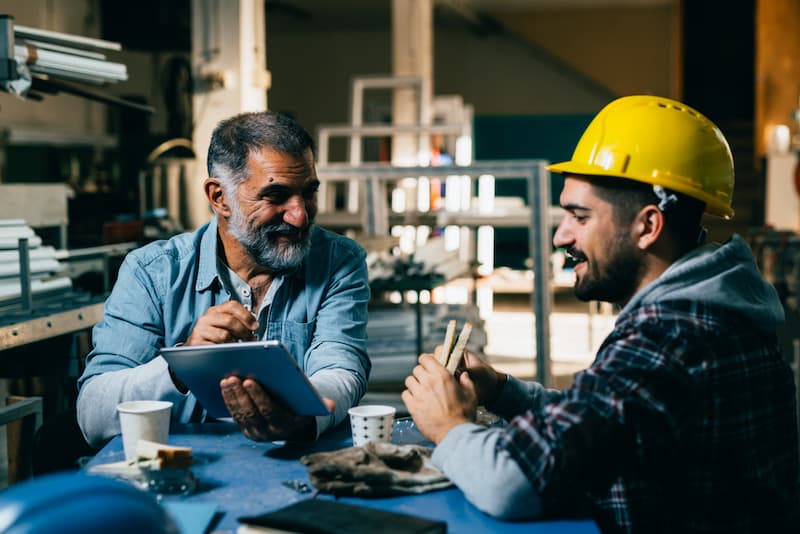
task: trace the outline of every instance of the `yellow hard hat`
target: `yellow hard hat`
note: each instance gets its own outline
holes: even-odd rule
[[[683,103],[662,97],[637,95],[615,99],[599,112],[584,132],[575,149],[571,160],[551,165],[547,168],[552,172],[619,177],[662,186],[705,202],[706,213],[730,219],[734,213],[731,205],[734,183],[733,160],[729,146],[721,131],[705,116]]]

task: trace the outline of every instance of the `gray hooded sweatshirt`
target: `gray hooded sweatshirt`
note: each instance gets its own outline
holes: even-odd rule
[[[754,326],[765,331],[774,331],[785,316],[775,289],[765,281],[758,271],[750,248],[740,237],[735,235],[723,245],[714,244],[699,247],[675,262],[658,278],[634,295],[618,315],[616,326],[625,321],[626,316],[642,306],[665,300],[699,300],[735,311],[749,318]],[[490,515],[506,519],[539,517],[542,511],[541,497],[501,442],[505,430],[501,428],[488,428],[469,423],[454,427],[436,448],[432,457],[434,464],[444,472],[475,506]],[[536,382],[524,382],[509,376],[496,402],[489,409],[508,420],[529,410],[540,411],[547,404],[562,399],[561,392],[546,389]]]

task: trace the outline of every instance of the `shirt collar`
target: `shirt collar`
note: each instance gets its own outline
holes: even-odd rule
[[[196,285],[196,290],[201,291],[209,289],[218,278],[216,257],[217,259],[218,227],[218,221],[216,215],[208,225],[200,243],[198,273]]]

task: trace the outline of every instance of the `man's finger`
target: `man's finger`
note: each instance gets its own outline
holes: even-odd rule
[[[241,425],[252,425],[255,419],[259,417],[258,412],[249,395],[243,387],[241,381],[238,377],[232,376],[223,379],[220,384],[222,395],[228,409],[233,419]]]
[[[412,374],[406,377],[404,384],[408,391],[412,394],[414,393],[419,385],[418,379]]]
[[[413,370],[409,378],[413,378],[418,385],[426,384],[430,385],[435,374],[435,369],[433,370],[429,369],[423,365],[417,365]],[[440,370],[444,370],[444,367],[437,362],[434,363]]]
[[[478,367],[483,366],[484,362],[474,354],[468,351],[465,351],[463,356],[464,360],[464,364],[466,368],[474,367]]]
[[[235,301],[229,301],[218,306],[213,307],[208,310],[201,320],[207,321],[210,325],[225,329],[230,333],[232,340],[249,339],[253,337],[253,332],[258,329],[259,324],[255,317],[243,306],[239,303]]]
[[[255,339],[254,332],[258,327],[258,322],[241,305],[236,303],[247,315],[243,317],[238,311],[234,313],[230,310],[238,310],[234,307],[221,308],[223,305],[211,308],[199,319],[186,343],[192,345],[208,343],[221,343]]]
[[[228,314],[233,316],[247,328],[250,330],[254,330],[258,328],[258,321],[251,312],[240,303],[234,300],[231,300],[219,306],[218,308]]]
[[[409,411],[412,415],[416,412],[416,408],[415,399],[412,393],[407,389],[401,393],[401,398],[403,402]]]
[[[465,388],[475,393],[475,386],[474,382],[470,379],[469,373],[464,372],[460,374],[459,380],[460,384]]]
[[[199,323],[195,328],[195,337],[187,340],[187,344],[192,344],[196,345],[203,344],[214,344],[223,343],[230,340],[230,333],[226,329],[211,325],[204,325]]]
[[[444,370],[445,368],[436,358],[434,355],[428,354],[423,354],[419,359],[419,366],[420,366],[429,371],[433,371],[438,368]]]
[[[258,326],[257,321],[247,321],[237,315],[227,314],[223,316],[224,320],[224,327],[229,333],[230,341],[247,340],[254,340],[254,333]],[[248,317],[252,319],[252,315]]]
[[[251,378],[247,378],[242,383],[244,389],[260,415],[265,418],[270,417],[275,407],[275,404],[270,396],[257,381]]]

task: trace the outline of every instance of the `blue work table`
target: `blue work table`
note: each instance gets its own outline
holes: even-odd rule
[[[264,513],[310,497],[312,493],[300,493],[283,485],[283,481],[300,480],[311,486],[306,469],[299,461],[300,456],[311,452],[333,450],[351,446],[349,426],[345,424],[322,436],[318,442],[305,446],[255,442],[244,437],[237,425],[230,423],[204,423],[206,424],[173,425],[169,439],[171,445],[192,446],[195,463],[192,470],[198,481],[197,490],[186,496],[165,495],[161,497],[164,502],[213,503],[222,514],[212,530],[235,533],[239,517]],[[340,498],[345,502],[445,521],[451,533],[507,532],[546,533],[600,533],[592,520],[509,522],[496,520],[486,515],[469,503],[460,490],[453,488],[419,495],[369,499],[352,497]],[[119,461],[124,458],[120,436],[116,436],[89,462],[88,466]],[[316,498],[333,499],[331,495],[319,494]]]

